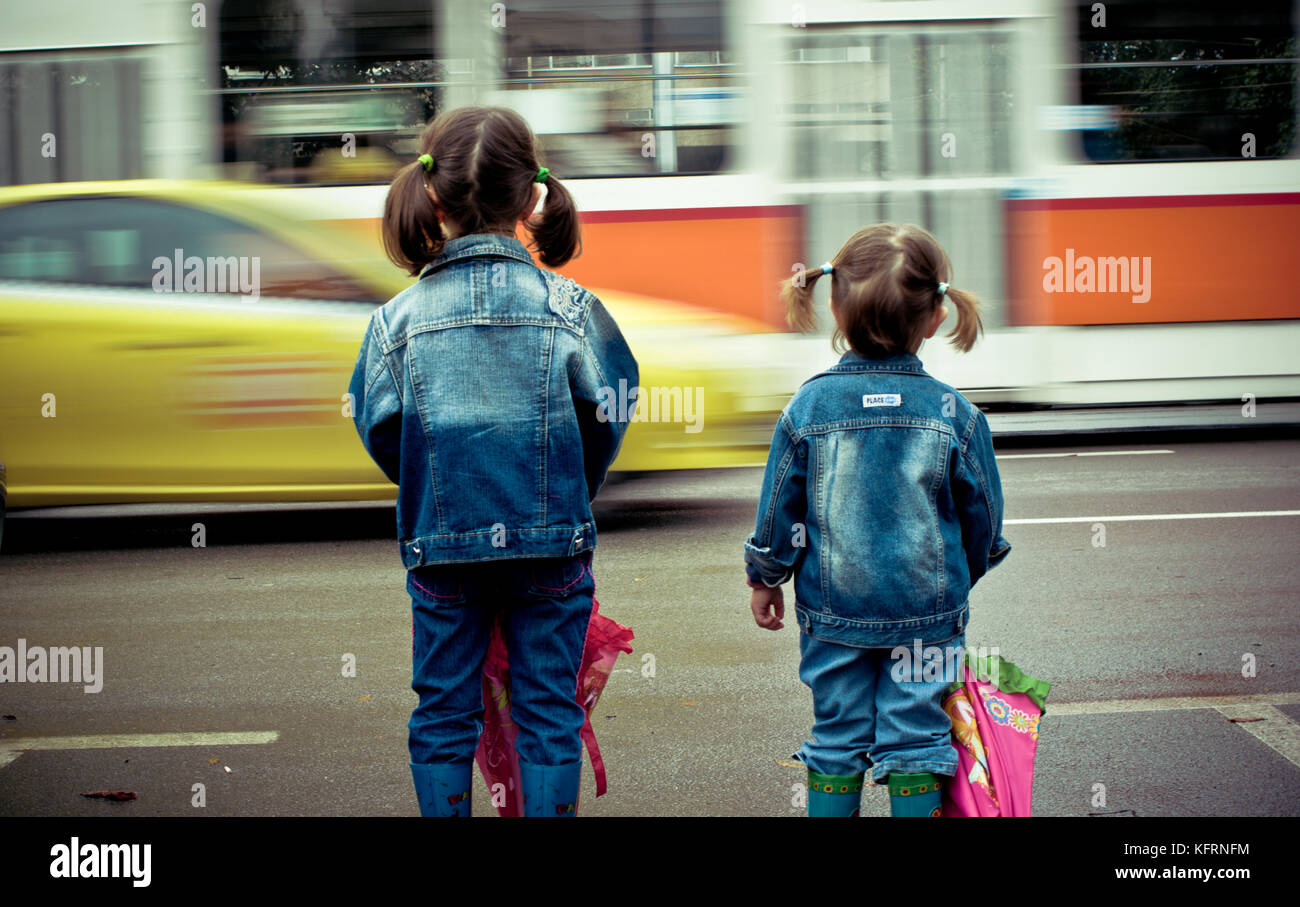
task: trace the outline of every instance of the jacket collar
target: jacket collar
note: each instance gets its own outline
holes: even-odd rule
[[[843,355],[838,363],[826,370],[833,373],[879,371],[902,372],[925,374],[921,361],[916,355],[908,353],[882,358],[873,358],[863,357],[851,348]]]
[[[515,237],[496,234],[469,234],[446,241],[441,254],[432,262],[428,264],[420,274],[421,279],[456,262],[473,258],[487,257],[516,259],[531,264],[536,264],[525,246]]]

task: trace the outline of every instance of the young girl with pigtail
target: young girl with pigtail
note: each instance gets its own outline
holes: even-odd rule
[[[826,265],[798,273],[782,288],[791,324],[802,331],[814,327],[813,289],[828,277],[836,349],[846,350],[838,364],[806,381],[783,411],[773,437],[753,533],[744,546],[753,618],[760,628],[781,629],[785,611],[781,585],[793,578],[800,635],[800,676],[814,696],[812,736],[795,755],[808,769],[808,813],[813,816],[857,816],[867,770],[877,784],[888,784],[894,816],[938,816],[942,784],[956,772],[957,755],[940,698],[960,674],[971,587],[1011,549],[1001,534],[1004,503],[988,424],[983,414],[957,391],[927,374],[916,354],[923,341],[934,336],[953,305],[958,323],[948,336],[956,349],[969,352],[981,330],[978,298],[951,285],[950,259],[932,235],[913,225],[879,224],[859,230]]]
[[[607,387],[638,384],[637,364],[613,319],[595,296],[567,278],[537,266],[515,231],[524,225],[543,265],[561,267],[581,249],[578,215],[570,193],[539,161],[533,135],[524,119],[509,109],[469,107],[443,113],[422,133],[419,156],[396,174],[382,216],[384,246],[393,262],[419,280],[372,315],[351,381],[357,429],[370,455],[398,487],[397,531],[414,617],[413,688],[420,698],[409,722],[410,766],[422,816],[469,816],[471,773],[483,721],[482,672],[494,622],[499,619],[509,655],[511,692],[525,816],[572,816],[577,810],[584,708],[577,700],[577,679],[593,603],[591,559],[597,539],[590,505],[619,449],[627,424],[604,416]]]

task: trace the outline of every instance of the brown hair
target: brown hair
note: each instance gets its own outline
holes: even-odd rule
[[[951,281],[951,262],[937,240],[927,231],[915,225],[886,223],[866,227],[853,234],[832,259],[832,294],[837,325],[833,340],[836,350],[842,350],[844,341],[863,357],[882,358],[912,351],[919,345],[936,308],[949,301],[957,311],[957,325],[947,336],[958,351],[969,352],[982,329],[977,296],[949,286],[941,298],[938,284]],[[782,284],[782,296],[791,326],[805,332],[814,327],[813,285],[823,274],[821,268],[804,269]]]
[[[465,233],[499,233],[514,235],[516,221],[530,204],[532,189],[539,167],[533,131],[519,114],[507,108],[462,107],[442,113],[429,124],[420,139],[420,153],[433,157],[432,173],[417,159],[401,168],[394,178],[386,199],[382,224],[383,245],[390,260],[413,276],[440,255],[445,241],[434,202],[424,188],[427,179],[438,199],[438,208]],[[579,218],[571,195],[554,175],[546,176],[547,193],[540,220],[529,228],[542,263],[560,267],[581,252]]]

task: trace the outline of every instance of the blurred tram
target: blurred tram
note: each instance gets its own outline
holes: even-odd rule
[[[584,215],[584,255],[564,270],[578,281],[746,317],[776,333],[785,330],[775,288],[792,270],[830,258],[854,229],[884,219],[919,223],[934,232],[953,255],[955,283],[984,299],[986,339],[964,357],[933,341],[920,352],[928,368],[981,404],[1117,404],[1300,397],[1300,287],[1290,273],[1300,231],[1300,164],[1295,149],[1298,5],[1290,0],[1109,0],[906,0],[814,3],[663,0],[515,0],[501,5],[461,0],[235,0],[206,4],[114,0],[87,16],[66,0],[8,9],[0,47],[0,148],[0,183],[205,176],[252,180],[316,218],[340,222],[378,255],[376,224],[392,169],[413,158],[421,125],[440,109],[466,103],[510,104],[525,114],[543,139],[548,166],[572,188]],[[813,372],[835,358],[823,337],[774,336],[763,361]],[[59,135],[60,156],[43,156],[36,134]]]

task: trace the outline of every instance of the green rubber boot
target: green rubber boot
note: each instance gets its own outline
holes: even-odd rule
[[[808,793],[807,808],[809,817],[853,817],[859,815],[861,793],[863,788],[864,774],[850,775],[827,775],[808,770]]]
[[[939,817],[941,810],[941,792],[942,778],[927,772],[911,774],[891,773],[888,777],[891,807],[891,816],[896,817]]]

